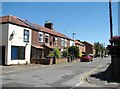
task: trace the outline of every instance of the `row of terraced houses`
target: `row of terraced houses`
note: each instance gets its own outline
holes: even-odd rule
[[[84,52],[89,53],[93,53],[94,51],[93,47],[95,46],[89,43],[84,41],[85,42],[76,41],[68,37],[63,34],[56,31],[53,27],[53,23],[49,21],[46,21],[44,25],[45,26],[41,26],[37,24],[30,22],[27,20],[22,19],[18,17],[10,15],[7,16],[4,16],[0,17],[0,35],[2,35],[2,37],[0,37],[0,57],[1,55],[0,63],[3,65],[20,64],[31,63],[29,62],[33,59],[45,59],[53,49],[54,48],[60,48],[58,49],[62,52],[67,47],[74,46],[78,46],[80,50],[80,53]]]

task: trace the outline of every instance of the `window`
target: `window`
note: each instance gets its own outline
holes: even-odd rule
[[[57,36],[56,38],[55,36],[55,46],[57,46],[58,42],[57,43],[58,39]]]
[[[11,58],[12,60],[25,59],[25,47],[16,46],[12,46],[11,49]]]
[[[39,32],[39,40],[38,38],[39,42],[43,42],[43,33],[41,32]]]
[[[42,58],[42,50],[37,49],[33,47],[32,48],[31,58]]]
[[[29,30],[24,30],[24,42],[29,42]]]
[[[62,37],[61,40],[61,46],[65,46],[65,41]]]
[[[49,34],[45,34],[45,43],[48,44],[49,42]]]
[[[65,47],[67,47],[67,39],[65,39]]]

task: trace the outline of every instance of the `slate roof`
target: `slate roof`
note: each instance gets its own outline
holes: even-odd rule
[[[4,16],[0,17],[0,23],[4,24],[5,23],[10,23],[21,26],[25,27],[30,28],[33,30],[44,32],[46,33],[60,37],[70,40],[74,40],[70,38],[61,33],[54,30],[49,29],[45,27],[39,25],[28,21],[29,20],[25,20],[15,16],[9,15],[8,16]]]

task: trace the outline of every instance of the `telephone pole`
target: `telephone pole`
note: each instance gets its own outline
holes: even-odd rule
[[[112,39],[113,35],[113,27],[112,24],[113,26],[112,21],[112,5],[111,7],[112,0],[109,0],[109,12],[110,24],[110,39]],[[111,51],[111,75],[112,77],[114,75],[113,70],[113,55],[112,57],[113,53],[112,55],[112,49]],[[113,47],[113,43],[111,41],[111,49]]]
[[[110,24],[110,38],[114,37],[113,36],[113,32],[112,21],[112,9],[111,4],[112,0],[109,0],[109,12]]]

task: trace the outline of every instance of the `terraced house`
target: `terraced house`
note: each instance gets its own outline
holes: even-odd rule
[[[30,60],[33,59],[38,59],[47,57],[51,50],[52,52],[53,48],[59,48],[60,51],[63,51],[65,47],[68,47],[74,45],[74,40],[73,40],[66,36],[61,33],[57,32],[53,27],[53,23],[49,22],[51,21],[46,21],[44,25],[44,27],[34,23],[28,21],[15,16],[8,15],[10,16],[4,16],[0,17],[0,25],[2,28],[0,29],[0,33],[2,33],[2,38],[0,38],[0,43],[2,43],[0,46],[1,51],[2,49],[2,53],[0,56],[2,56],[2,64],[4,65],[17,64],[21,64],[30,63]]]

